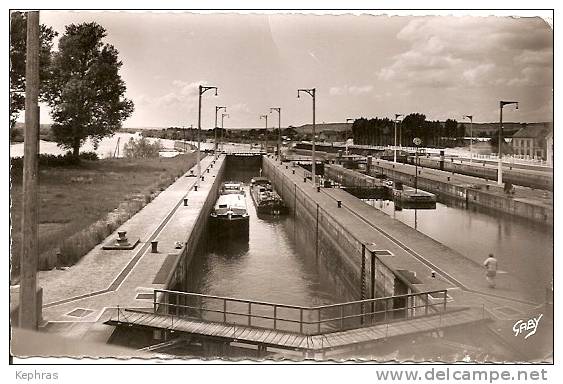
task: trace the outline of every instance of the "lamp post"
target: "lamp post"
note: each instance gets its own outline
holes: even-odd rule
[[[214,139],[214,154],[215,158],[217,157],[216,152],[218,147],[217,138],[217,132],[218,124],[217,119],[218,111],[222,109],[224,109],[226,113],[226,107],[224,106],[216,106],[215,109],[215,120]]]
[[[498,185],[503,185],[502,178],[502,145],[503,137],[502,133],[503,125],[503,108],[505,105],[516,104],[516,109],[518,109],[518,101],[499,101],[500,116],[499,137],[499,141],[498,146],[499,144],[498,157],[498,174],[497,181]]]
[[[229,117],[230,119],[230,115],[225,113],[222,113],[221,118],[221,147],[223,147],[224,135],[224,119],[225,117]]]
[[[300,98],[300,92],[304,92],[308,94],[312,97],[313,103],[313,115],[312,136],[312,174],[313,186],[316,187],[316,169],[315,136],[315,121],[316,99],[316,87],[311,89],[298,89],[297,98]]]
[[[274,107],[269,109],[271,114],[274,111],[278,112],[278,129],[279,127],[278,135],[277,154],[280,158],[281,160],[281,151],[280,153],[281,147],[281,107]]]
[[[394,125],[394,163],[398,162],[397,161],[397,124],[398,118],[404,116],[401,114],[395,114]]]
[[[413,140],[413,142],[415,146],[415,194],[417,193],[417,189],[418,167],[418,147],[422,144],[422,140],[420,138],[416,137]]]
[[[265,127],[266,131],[265,134],[265,150],[267,156],[268,150],[267,146],[268,144],[268,115],[260,115],[260,119],[264,118],[265,120]]]
[[[346,151],[346,155],[348,155],[348,135],[349,137],[348,130],[348,126],[346,129],[345,145]],[[356,120],[353,118],[347,118],[346,121],[347,124],[350,121],[354,122]]]
[[[472,130],[473,116],[471,115],[467,115],[463,117],[466,118],[470,119],[470,164],[472,164]]]
[[[200,161],[201,157],[200,153],[201,133],[201,106],[202,96],[206,91],[211,90],[215,90],[215,96],[217,96],[217,87],[211,87],[199,85],[198,109],[198,130],[197,137],[198,141],[197,150],[197,166],[198,176],[197,185],[199,185],[201,178],[201,165]]]

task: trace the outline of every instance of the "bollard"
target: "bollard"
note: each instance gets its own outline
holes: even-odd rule
[[[288,167],[290,166],[286,165],[286,169],[290,168]]]
[[[447,181],[450,181],[450,176],[448,176],[447,179]]]
[[[317,192],[320,192],[321,187],[319,186],[317,186]]]
[[[196,184],[194,187],[194,191],[197,191],[198,190],[198,186]]]
[[[210,174],[210,169],[209,168],[206,170],[208,174],[209,172]]]
[[[433,269],[431,272],[431,277],[434,278],[436,277],[436,273]]]
[[[303,181],[306,182],[307,180],[306,176],[305,178],[304,176]]]
[[[337,201],[337,207],[340,208],[342,207],[342,201],[338,200]]]
[[[201,181],[204,181],[204,176],[201,176]]]
[[[151,253],[158,253],[157,247],[158,245],[158,241],[151,241]]]
[[[292,170],[292,174],[295,174],[295,170]]]
[[[188,206],[188,198],[184,198],[183,200],[184,204],[184,206]]]
[[[210,166],[210,168],[213,168],[213,163],[211,163]]]

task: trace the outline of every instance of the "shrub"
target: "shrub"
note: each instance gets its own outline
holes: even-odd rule
[[[142,137],[137,139],[131,138],[129,140],[123,147],[124,156],[127,158],[155,158],[159,157],[159,151],[163,148],[160,140],[155,141],[157,142],[152,143],[144,137]]]

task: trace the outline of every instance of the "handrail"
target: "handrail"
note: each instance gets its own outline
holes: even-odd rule
[[[302,306],[285,304],[262,301],[236,298],[224,296],[209,295],[205,294],[172,290],[160,289],[154,289],[154,293],[162,292],[188,296],[194,296],[235,302],[248,303],[267,306],[274,306],[292,309],[314,310],[323,309],[356,304],[364,304],[379,301],[404,298],[425,295],[431,295],[437,293],[443,294],[448,291],[445,289],[419,292],[390,296],[383,296],[370,299],[358,300],[340,303],[330,304],[318,306]]]
[[[154,313],[163,313],[168,316],[180,318],[196,318],[204,320],[229,324],[237,324],[231,316],[246,318],[246,325],[251,326],[276,330],[286,328],[282,325],[294,324],[298,329],[284,330],[308,335],[320,334],[337,330],[352,329],[364,327],[377,323],[395,321],[397,317],[406,319],[428,315],[432,313],[440,313],[446,310],[446,304],[448,300],[447,289],[389,296],[318,306],[309,307],[227,297],[161,289],[155,289],[153,293]],[[222,301],[222,305],[213,306],[212,302],[203,302],[202,299]],[[228,308],[228,304],[236,303],[246,305],[236,309]],[[279,309],[287,309],[293,312],[280,313]],[[264,326],[264,321],[273,322],[273,327],[268,324]],[[186,298],[200,300],[188,303]]]

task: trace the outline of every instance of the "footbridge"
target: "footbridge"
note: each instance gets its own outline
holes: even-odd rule
[[[213,344],[220,347],[222,351],[234,342],[256,346],[260,355],[265,355],[269,348],[297,351],[309,356],[337,349],[385,340],[394,337],[438,331],[444,328],[485,321],[484,313],[478,313],[467,308],[447,308],[449,298],[447,290],[423,292],[327,305],[308,307],[158,289],[153,291],[153,308],[145,310],[118,308],[106,324],[118,327],[135,327],[146,330],[161,332],[165,343],[170,343],[171,339],[188,337],[193,341]]]

